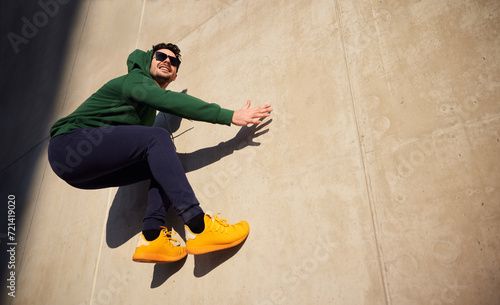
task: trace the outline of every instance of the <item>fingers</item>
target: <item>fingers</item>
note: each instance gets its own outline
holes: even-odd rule
[[[262,112],[269,114],[274,110],[271,107],[271,105],[266,105],[264,106],[263,106],[261,110],[262,110]]]
[[[272,112],[273,110],[270,104],[268,104],[267,105],[259,106],[251,109],[258,111],[267,112]],[[242,109],[250,109],[251,104],[251,100],[247,100],[247,102],[243,107]]]
[[[264,108],[262,109],[258,109],[253,113],[254,117],[266,117],[270,116],[270,113],[272,110],[273,109],[269,110],[269,108]]]
[[[272,110],[271,105],[266,105],[262,106],[254,108],[255,112],[258,113],[264,114],[265,113],[269,113],[273,111],[273,108]]]
[[[252,111],[250,119],[249,124],[253,124],[257,125],[261,123],[263,121],[260,119],[264,118],[269,117],[272,110],[271,105],[263,105],[265,106],[261,106],[251,109]]]
[[[252,118],[249,122],[249,124],[253,124],[257,125],[261,123],[262,123],[263,119],[270,116],[270,114],[269,113],[266,113],[262,114],[254,115]]]
[[[270,116],[270,114],[273,110],[269,104],[252,108],[250,108],[251,104],[251,100],[247,100],[247,102],[239,111],[235,111],[234,118],[232,123],[239,126],[242,126],[250,124],[254,124],[256,125],[262,123],[261,119]]]

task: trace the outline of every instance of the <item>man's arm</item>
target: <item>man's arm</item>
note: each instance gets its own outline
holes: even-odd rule
[[[254,108],[250,108],[251,103],[249,99],[244,107],[238,110],[234,111],[222,108],[218,105],[214,103],[207,103],[197,98],[183,93],[179,93],[163,89],[157,86],[153,79],[146,76],[139,72],[131,72],[125,79],[122,85],[122,90],[126,98],[142,103],[152,108],[188,119],[228,125],[233,124],[239,126],[245,126],[249,124],[259,124],[261,118],[268,117],[273,110],[270,105],[266,105]]]
[[[230,125],[233,117],[233,111],[225,109],[214,103],[208,103],[187,94],[165,90],[161,88],[155,83],[153,79],[144,75],[138,70],[133,70],[124,80],[122,86],[122,90],[124,97],[132,101],[143,104],[160,111],[173,114],[183,118],[221,124]]]

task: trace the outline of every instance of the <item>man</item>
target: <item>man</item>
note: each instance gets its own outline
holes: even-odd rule
[[[170,135],[165,129],[152,127],[157,110],[190,119],[220,124],[241,126],[260,123],[260,119],[269,116],[272,110],[270,104],[250,109],[250,101],[241,109],[234,111],[222,108],[216,104],[210,104],[188,95],[165,90],[176,78],[181,62],[180,50],[176,45],[160,43],[147,52],[136,50],[130,54],[127,61],[128,73],[110,81],[102,87],[71,114],[55,123],[50,131],[51,137],[48,156],[51,167],[58,176],[72,186],[83,189],[94,189],[126,185],[147,179],[151,180],[146,214],[143,220],[143,227],[133,259],[137,262],[164,263],[180,260],[188,254],[202,254],[235,246],[244,241],[249,232],[249,225],[244,221],[231,225],[224,219],[204,213],[187,179],[182,166],[176,154]],[[186,247],[181,247],[178,242],[164,226],[165,217],[170,204],[185,223],[186,235]]]

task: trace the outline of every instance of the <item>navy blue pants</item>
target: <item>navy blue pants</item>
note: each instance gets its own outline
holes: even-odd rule
[[[52,138],[49,145],[48,156],[51,167],[58,176],[72,186],[83,189],[96,189],[110,187],[122,186],[150,179],[151,181],[148,193],[148,203],[144,223],[143,230],[156,229],[164,225],[165,218],[168,208],[172,205],[177,213],[185,223],[203,211],[190,185],[177,155],[169,134],[165,129],[156,127],[134,126],[110,126],[112,127],[82,128]]]

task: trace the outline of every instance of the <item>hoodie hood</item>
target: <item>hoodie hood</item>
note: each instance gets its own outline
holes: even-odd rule
[[[153,50],[144,51],[137,49],[131,53],[128,58],[127,61],[128,72],[130,73],[131,71],[135,69],[139,69],[144,72],[145,72],[146,75],[149,75],[150,67],[153,54]]]

